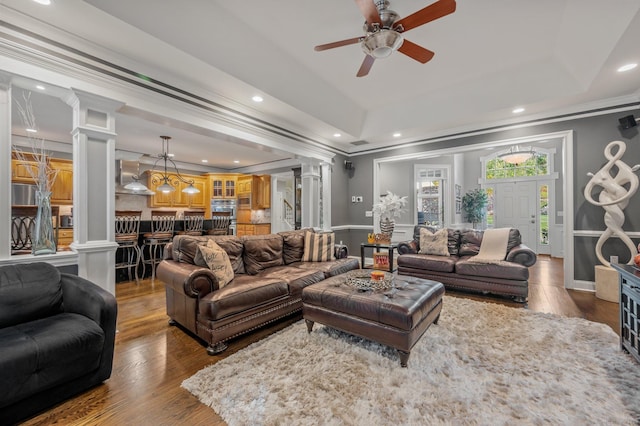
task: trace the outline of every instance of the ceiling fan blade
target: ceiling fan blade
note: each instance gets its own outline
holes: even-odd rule
[[[420,46],[414,43],[404,39],[403,43],[398,50],[400,52],[423,64],[431,60],[435,54],[434,52]]]
[[[357,38],[348,39],[330,43],[325,44],[316,46],[314,48],[315,51],[322,51],[330,49],[353,44],[360,42],[362,39],[362,37],[355,37]]]
[[[368,75],[369,72],[375,60],[375,58],[369,55],[366,55],[361,66],[359,70],[358,69],[357,77],[362,77]]]
[[[405,32],[429,22],[447,15],[454,12],[456,9],[456,4],[455,0],[438,0],[438,1],[414,13],[399,20],[394,23],[394,28],[401,24]]]
[[[355,0],[356,3],[362,14],[365,18],[367,23],[371,25],[375,23],[381,24],[381,22],[378,10],[373,0]]]

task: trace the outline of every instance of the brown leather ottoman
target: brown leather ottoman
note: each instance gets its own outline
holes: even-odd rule
[[[432,323],[437,323],[442,307],[442,298],[445,291],[441,283],[425,279],[406,276],[395,276],[396,286],[402,288],[396,291],[359,291],[347,284],[345,273],[304,288],[302,293],[303,307],[303,314],[309,334],[316,322],[393,347],[399,352],[401,367],[406,367],[411,349]]]

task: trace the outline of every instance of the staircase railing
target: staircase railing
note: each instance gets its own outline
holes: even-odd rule
[[[293,229],[295,228],[294,223],[294,211],[292,205],[285,199],[283,199],[283,221],[288,225],[289,229]]]

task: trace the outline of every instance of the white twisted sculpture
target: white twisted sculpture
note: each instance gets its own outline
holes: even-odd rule
[[[629,199],[638,190],[639,178],[633,173],[640,169],[640,164],[630,167],[620,160],[626,150],[626,144],[621,141],[612,141],[606,147],[604,152],[608,162],[595,174],[590,172],[586,174],[592,177],[586,186],[584,191],[585,199],[596,206],[602,206],[605,210],[604,220],[607,228],[597,241],[596,252],[597,257],[603,265],[609,267],[610,263],[602,256],[602,247],[607,239],[614,235],[618,236],[627,246],[630,250],[631,256],[628,264],[632,264],[637,251],[633,242],[622,230],[625,219],[623,210],[627,207]],[[602,187],[598,201],[593,199],[591,193],[596,186]],[[618,170],[614,177],[611,171],[614,165]],[[612,151],[617,145],[618,151],[613,155]],[[624,188],[625,184],[629,184],[629,188]]]

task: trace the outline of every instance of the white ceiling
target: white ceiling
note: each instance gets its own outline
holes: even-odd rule
[[[241,110],[324,144],[351,153],[475,129],[631,102],[640,100],[640,69],[618,74],[616,68],[630,62],[640,62],[640,3],[636,0],[488,0],[484,1],[458,0],[456,12],[405,33],[405,38],[435,52],[435,59],[423,65],[397,52],[386,59],[376,61],[368,77],[355,77],[364,56],[358,44],[315,53],[314,45],[360,36],[364,20],[354,2],[341,0],[306,1],[150,0],[54,0],[49,8],[24,0],[0,0],[0,4],[72,34],[138,67],[139,71],[163,81],[203,88]],[[151,122],[124,112],[118,118],[118,149],[154,154],[160,148],[159,134],[167,133],[180,143],[182,161],[198,163],[206,145],[215,146],[216,168],[234,168],[228,162],[240,158],[247,165],[293,157],[289,152],[246,149],[251,145],[228,136],[190,128],[177,129],[179,123]],[[404,17],[427,5],[432,1],[393,0],[390,7]],[[258,92],[266,101],[254,105],[249,97]],[[516,107],[525,107],[525,112],[516,117],[511,111]],[[366,145],[351,145],[355,141],[367,141]],[[344,135],[339,139],[332,136],[336,131]],[[401,131],[401,138],[391,136]]]

